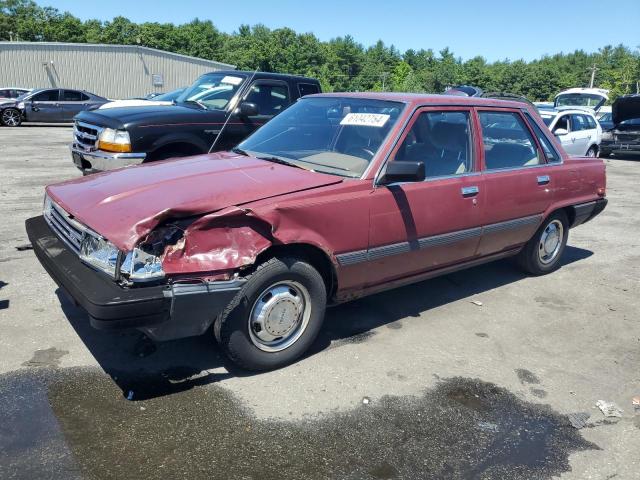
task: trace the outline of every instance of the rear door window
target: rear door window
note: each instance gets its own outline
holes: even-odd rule
[[[576,114],[572,114],[571,117],[571,130],[574,131],[579,131],[583,130],[588,129],[587,121],[586,120],[585,116]]]
[[[540,164],[536,143],[520,114],[516,112],[492,111],[480,111],[479,113],[485,157],[485,170],[494,170],[532,166]]]
[[[466,111],[428,111],[420,113],[397,152],[394,161],[409,161],[424,162],[427,178],[457,175],[467,173],[473,170],[473,160],[470,121],[470,114]]]
[[[35,94],[30,100],[37,102],[54,101],[58,101],[59,97],[59,92],[56,88],[55,90],[48,90]]]
[[[586,115],[584,116],[587,123],[589,129],[597,129],[595,119],[591,116],[590,115]]]
[[[63,95],[62,100],[65,101],[85,101],[89,100],[89,97],[85,94],[81,92],[77,91],[69,90],[63,90]]]

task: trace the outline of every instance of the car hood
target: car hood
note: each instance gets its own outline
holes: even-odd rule
[[[225,152],[219,152],[214,154],[171,160],[121,169],[85,177],[53,185],[47,187],[47,194],[58,204],[79,221],[109,240],[122,250],[131,250],[141,238],[166,219],[197,216],[218,211],[228,207],[244,205],[256,201],[342,182],[342,178]]]
[[[197,106],[172,105],[166,105],[134,106],[100,109],[89,111],[84,111],[76,115],[75,119],[94,125],[120,129],[145,125],[159,125],[206,122],[214,120],[219,121],[225,117],[225,111],[205,110]]]
[[[612,106],[612,118],[615,126],[624,121],[633,119],[640,118],[640,95],[630,95],[626,96],[618,97],[614,102]]]
[[[146,107],[153,106],[172,106],[174,102],[168,101],[141,100],[126,99],[128,100],[121,100],[111,101],[101,105],[99,109],[121,108],[126,107],[138,107],[142,106]]]

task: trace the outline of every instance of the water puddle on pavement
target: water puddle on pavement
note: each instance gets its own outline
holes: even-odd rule
[[[575,451],[599,448],[583,439],[567,420],[546,406],[523,402],[506,390],[478,380],[458,378],[443,380],[420,396],[387,396],[350,410],[297,421],[257,419],[235,396],[219,385],[196,386],[184,391],[140,401],[127,401],[113,380],[98,369],[38,369],[21,370],[0,376],[0,478],[101,478],[314,479],[318,478],[367,479],[416,478],[429,479],[548,479],[569,469],[568,456]]]

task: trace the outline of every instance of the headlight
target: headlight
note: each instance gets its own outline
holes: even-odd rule
[[[15,106],[19,109],[24,109],[25,105],[24,102],[20,102]]]
[[[135,249],[127,254],[122,264],[120,271],[125,276],[131,281],[141,282],[155,280],[164,277],[160,258],[152,254],[150,254],[138,248],[133,248]]]
[[[613,139],[613,135],[612,132],[608,131],[603,131],[602,134],[601,139],[604,140],[611,140]]]
[[[131,146],[129,132],[122,130],[118,130],[107,128],[100,133],[98,143],[98,148],[105,151],[122,153],[131,152]]]
[[[80,256],[81,260],[97,269],[106,272],[115,279],[119,251],[112,243],[107,240],[89,233],[85,233],[82,240],[80,250]]]

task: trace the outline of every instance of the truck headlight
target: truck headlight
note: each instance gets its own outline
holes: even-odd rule
[[[110,242],[104,238],[87,233],[85,233],[82,240],[79,255],[82,261],[97,269],[109,274],[114,279],[116,275],[116,268],[118,261],[119,250]]]
[[[131,281],[138,282],[150,281],[163,278],[165,274],[162,269],[161,261],[158,256],[148,253],[137,247],[132,251],[128,252],[121,266],[120,273]]]
[[[609,131],[603,131],[601,137],[602,140],[613,140],[613,133]]]
[[[98,149],[111,152],[124,153],[131,152],[131,145],[129,133],[124,130],[118,130],[106,128],[99,134],[98,145]]]

